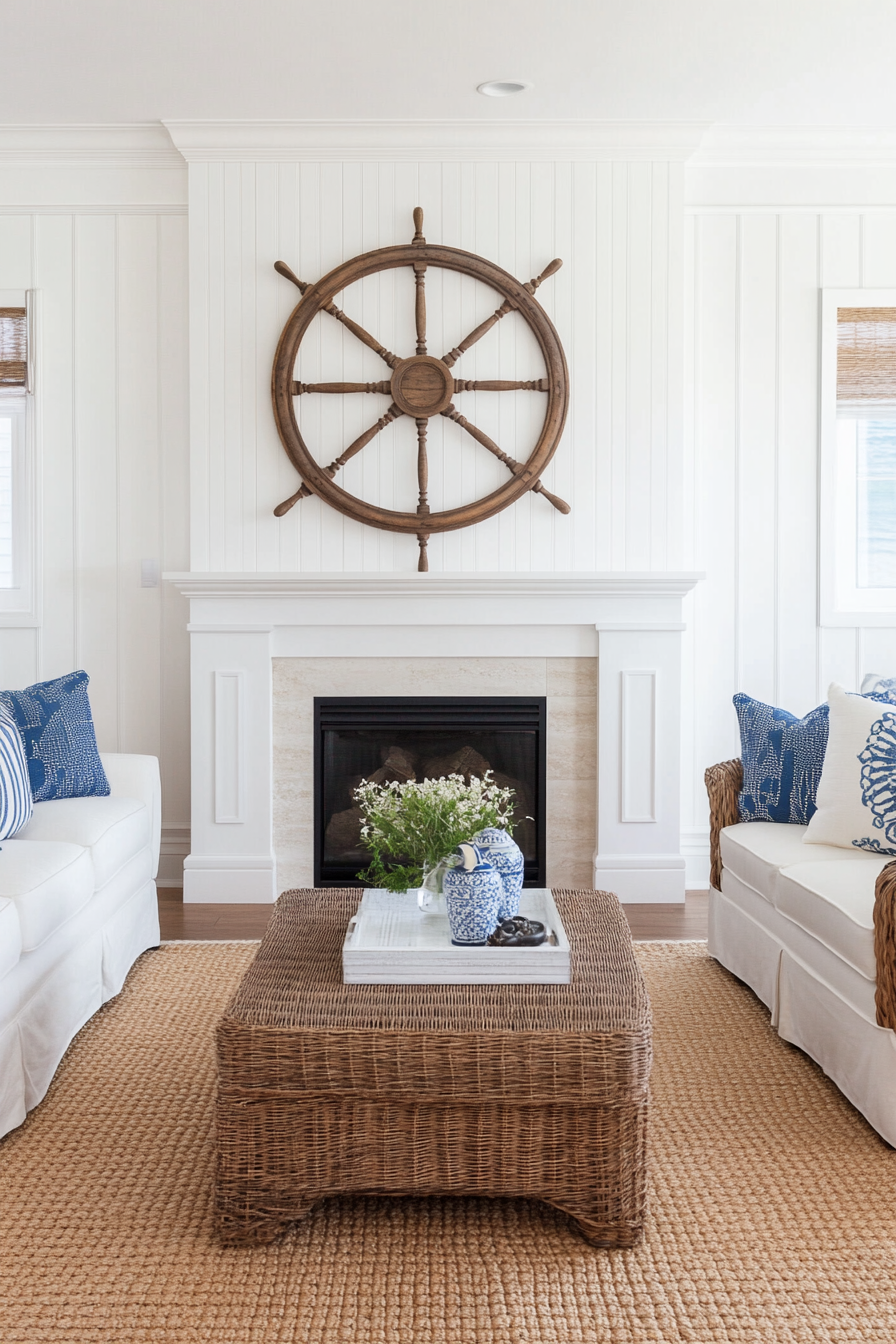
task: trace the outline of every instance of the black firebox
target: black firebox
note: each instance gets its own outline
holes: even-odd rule
[[[497,783],[515,790],[514,836],[525,855],[525,886],[545,886],[546,699],[542,697],[316,697],[314,701],[314,878],[316,886],[362,886],[356,875],[371,858],[360,842],[361,815],[352,793],[363,778],[378,781],[436,778],[453,773],[480,777],[489,769]]]

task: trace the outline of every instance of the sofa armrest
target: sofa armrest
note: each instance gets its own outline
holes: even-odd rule
[[[161,816],[161,788],[158,758],[146,755],[114,753],[101,753],[101,760],[109,782],[111,794],[119,797],[138,798],[146,804],[151,820],[151,840],[153,856],[153,877],[157,874],[160,848]]]
[[[875,1003],[877,1024],[881,1027],[896,1030],[896,862],[891,862],[884,867],[876,879],[873,918],[874,944],[876,967]]]
[[[708,767],[704,777],[710,803],[710,886],[721,891],[722,863],[720,849],[720,832],[724,827],[734,824],[739,820],[738,797],[743,781],[743,769],[741,760],[737,758]]]

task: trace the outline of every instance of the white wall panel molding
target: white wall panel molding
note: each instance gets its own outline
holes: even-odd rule
[[[598,832],[594,866],[595,887],[616,891],[625,902],[682,903],[685,890],[685,860],[680,851],[681,672],[682,638],[679,628],[611,629],[598,625]]]
[[[192,766],[191,850],[184,863],[184,900],[188,902],[272,901],[276,898],[272,824],[271,636],[269,629],[244,621],[235,631],[191,632]]]
[[[656,823],[656,670],[642,670],[624,669],[620,676],[621,688],[620,819],[623,824]]]
[[[489,162],[519,158],[558,161],[654,160],[683,161],[695,150],[706,128],[706,123],[676,123],[518,120],[488,120],[449,121],[164,121],[173,143],[188,162],[236,161],[243,162],[351,162],[391,160]]]
[[[245,819],[245,794],[246,788],[244,746],[245,719],[244,708],[244,672],[216,670],[214,674],[215,733],[215,824],[242,824]]]

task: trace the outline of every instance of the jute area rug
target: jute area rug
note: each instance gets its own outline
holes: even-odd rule
[[[0,1341],[116,1344],[120,1341],[307,1344],[582,1344],[639,1341],[800,1341],[896,1341],[896,1157],[805,1056],[780,1041],[755,997],[708,958],[704,943],[639,945],[654,1007],[656,1060],[653,1078],[651,1215],[644,1244],[634,1251],[610,1252],[589,1248],[558,1214],[536,1203],[463,1199],[345,1199],[328,1201],[274,1246],[247,1250],[218,1246],[212,1222],[214,1023],[255,948],[245,944],[169,944],[142,957],[121,996],[92,1020],[73,1044],[46,1099],[23,1126],[0,1143]]]

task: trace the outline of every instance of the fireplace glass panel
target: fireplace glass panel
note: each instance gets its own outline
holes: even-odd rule
[[[315,885],[360,885],[356,874],[371,861],[360,841],[361,814],[352,793],[363,778],[379,782],[418,780],[456,773],[468,779],[491,770],[496,783],[515,790],[514,836],[524,853],[526,885],[544,886],[545,702],[543,697],[355,697],[315,699]]]

